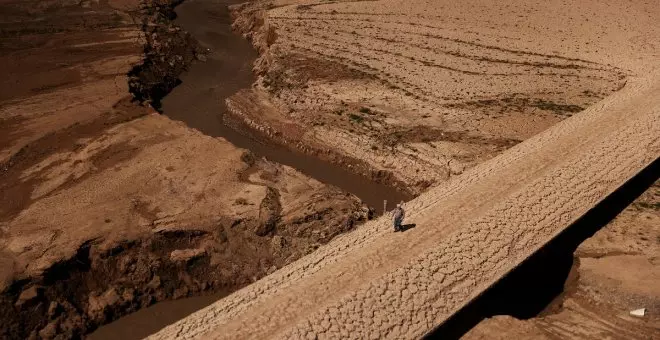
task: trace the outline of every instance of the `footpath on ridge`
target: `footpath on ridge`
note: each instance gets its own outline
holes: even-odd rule
[[[486,290],[623,184],[660,157],[660,74],[655,73],[646,78],[630,80],[624,89],[534,137],[405,204],[408,216],[405,222],[417,225],[403,233],[393,233],[389,218],[380,218],[334,240],[308,256],[152,335],[151,339],[338,338],[414,338],[422,336],[443,322]]]

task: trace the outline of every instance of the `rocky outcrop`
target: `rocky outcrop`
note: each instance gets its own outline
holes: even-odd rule
[[[279,193],[273,187],[268,187],[266,195],[262,201],[259,208],[259,214],[257,226],[254,233],[259,236],[265,236],[273,231],[276,227],[280,219],[281,209],[281,205],[279,199]]]
[[[171,0],[159,1],[145,0],[140,10],[140,16],[142,20],[142,30],[144,34],[144,53],[143,62],[135,67],[128,73],[129,79],[129,90],[136,100],[150,104],[156,111],[161,109],[161,99],[171,91],[180,82],[179,77],[198,56],[203,56],[194,38],[188,33],[182,30],[172,22],[176,15],[173,9],[184,0]]]

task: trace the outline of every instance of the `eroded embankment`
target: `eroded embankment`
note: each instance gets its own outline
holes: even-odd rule
[[[161,111],[161,100],[180,83],[179,77],[202,52],[194,38],[189,33],[182,30],[172,22],[176,18],[175,7],[185,0],[168,0],[161,2],[147,1],[143,2],[140,15],[142,21],[141,28],[144,34],[144,53],[143,62],[135,67],[128,73],[129,79],[129,90],[136,100],[148,103],[156,110]]]
[[[77,338],[100,325],[136,310],[165,299],[182,297],[210,289],[218,290],[236,286],[240,282],[217,281],[219,275],[209,272],[209,255],[199,252],[192,252],[201,242],[214,238],[206,232],[182,231],[156,234],[147,238],[134,240],[118,245],[111,249],[101,249],[92,242],[86,243],[79,248],[74,258],[53,265],[44,272],[41,277],[17,281],[0,297],[3,337],[19,339],[37,336],[47,339],[58,335],[65,338]],[[178,254],[177,258],[170,258],[171,254]],[[185,249],[173,253],[177,249]]]
[[[17,31],[19,44],[2,47],[10,52],[6,58],[22,67],[12,70],[12,78],[27,72],[16,92],[11,92],[3,108],[24,103],[16,128],[24,134],[15,137],[25,138],[28,133],[38,133],[25,128],[21,123],[34,119],[30,108],[54,101],[55,105],[40,110],[47,120],[59,114],[60,104],[50,93],[86,83],[92,94],[84,92],[60,100],[65,101],[63,125],[75,116],[65,111],[83,102],[91,107],[84,108],[88,118],[59,129],[51,123],[35,123],[47,131],[44,136],[36,137],[2,163],[2,208],[0,212],[0,243],[3,248],[12,243],[21,231],[12,229],[12,219],[39,201],[38,187],[48,180],[40,180],[29,171],[54,155],[81,152],[85,147],[84,141],[94,140],[113,127],[145,116],[148,110],[123,99],[116,103],[89,103],[95,89],[105,87],[104,81],[115,74],[105,69],[122,68],[133,59],[133,48],[144,38],[144,61],[129,72],[130,91],[138,101],[149,101],[157,107],[160,97],[174,86],[177,75],[185,69],[194,55],[194,40],[168,22],[178,1],[149,1],[121,4],[101,4],[54,2],[50,8],[28,3],[11,3],[13,11],[6,13],[8,18],[21,17],[22,24],[11,28],[5,35]],[[32,338],[78,338],[90,330],[112,319],[163,299],[183,296],[214,287],[209,279],[214,276],[203,273],[208,267],[208,256],[197,254],[177,260],[169,259],[172,249],[186,248],[205,238],[206,232],[181,231],[181,234],[166,232],[119,243],[109,249],[103,248],[98,240],[89,240],[81,245],[73,257],[50,264],[37,276],[14,274],[22,271],[11,250],[0,250],[3,292],[0,296],[0,336],[9,339]],[[94,172],[101,172],[136,155],[140,148],[125,143],[103,150],[90,160]],[[83,172],[70,175],[64,182],[50,190],[51,195],[64,191],[89,178],[91,174]],[[61,82],[39,87],[39,83],[48,83],[57,72],[78,75],[75,82]],[[19,59],[20,54],[36,47],[41,58],[53,58],[52,65],[45,61]],[[69,229],[55,231],[50,240],[65,239],[79,226],[61,226]],[[38,239],[21,252],[28,252],[40,243]],[[98,28],[106,29],[95,35],[86,31]],[[45,20],[34,19],[35,13],[43,13]],[[137,37],[136,20],[144,35]],[[31,77],[36,68],[43,77]],[[50,165],[57,166],[67,162],[62,160]],[[58,48],[65,49],[68,54],[59,54]],[[223,280],[230,287],[237,282]],[[120,93],[119,97],[129,97],[129,93]],[[136,210],[143,209],[136,200]],[[116,94],[103,93],[113,99]],[[32,70],[24,71],[35,62]]]
[[[182,82],[163,101],[162,107],[164,114],[173,119],[181,121],[207,135],[221,137],[238,147],[248,149],[258,157],[265,157],[271,161],[290,166],[301,172],[326,184],[340,188],[357,196],[363,201],[380,212],[384,199],[392,203],[411,198],[407,191],[383,172],[363,172],[358,160],[309,152],[300,152],[301,148],[284,143],[280,140],[269,135],[254,125],[237,120],[232,113],[236,106],[234,102],[224,105],[227,98],[250,88],[256,79],[253,70],[253,64],[258,56],[251,44],[231,29],[232,21],[227,5],[236,1],[222,2],[187,2],[177,7],[177,18],[174,22],[194,37],[205,52],[202,62],[197,62],[190,66],[181,77]],[[243,107],[242,110],[252,110],[251,115],[261,115],[258,107]]]
[[[490,158],[592,104],[623,86],[627,75],[621,69],[579,57],[583,46],[572,43],[566,56],[547,51],[547,45],[534,46],[533,42],[544,38],[517,37],[522,33],[518,28],[501,32],[512,40],[497,39],[482,22],[488,19],[488,5],[470,3],[459,6],[422,2],[404,5],[396,0],[374,2],[300,2],[272,3],[259,1],[233,6],[234,27],[250,39],[260,55],[254,67],[259,79],[253,88],[227,99],[233,118],[267,134],[272,139],[296,149],[328,159],[374,179],[395,183],[417,194],[434,184],[441,183]],[[535,32],[542,32],[549,27],[529,22],[528,27]],[[454,20],[475,21],[469,26],[455,24]],[[525,10],[513,5],[511,15]],[[512,44],[515,40],[527,43]]]
[[[383,199],[393,202],[410,199],[428,187],[432,182],[420,183],[416,186],[411,186],[397,178],[387,169],[377,169],[363,160],[319,143],[302,138],[304,128],[296,123],[283,121],[273,116],[271,110],[282,110],[262,104],[269,99],[263,97],[263,93],[253,92],[249,89],[243,89],[226,99],[227,111],[224,122],[235,129],[251,131],[252,136],[256,136],[270,144],[277,144],[287,149],[295,150],[299,159],[310,159],[298,165],[311,176],[340,187],[342,182],[349,182],[346,186],[348,191],[360,182],[370,182],[360,193],[354,192],[372,206],[379,207]],[[276,29],[265,21],[267,10],[271,8],[267,3],[255,2],[229,6],[233,29],[242,34],[258,52],[253,69],[256,76],[260,78],[270,72],[271,62],[270,47],[277,39]],[[350,72],[352,77],[361,77],[360,73],[349,69],[335,70],[336,65],[329,64],[325,73]],[[331,176],[317,169],[324,163],[340,176]],[[288,157],[272,152],[272,154],[279,161],[289,165]],[[323,161],[310,161],[312,159],[318,159]]]

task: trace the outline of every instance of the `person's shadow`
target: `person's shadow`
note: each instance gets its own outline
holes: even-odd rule
[[[408,230],[416,227],[416,224],[412,223],[408,224],[405,224],[401,226],[400,232],[404,232]]]

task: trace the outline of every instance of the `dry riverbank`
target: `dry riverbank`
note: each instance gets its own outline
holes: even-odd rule
[[[230,98],[228,103],[235,118],[265,132],[279,142],[350,167],[375,179],[394,182],[415,193],[455,176],[595,103],[623,87],[629,75],[643,75],[657,58],[657,47],[652,41],[658,29],[652,23],[655,11],[642,1],[613,6],[593,3],[577,4],[575,10],[564,4],[526,4],[518,1],[467,3],[386,0],[382,1],[323,1],[279,0],[251,2],[233,7],[235,18],[234,27],[250,39],[261,55],[253,69],[259,75],[257,85]],[[547,13],[555,13],[557,19],[548,19]],[[602,26],[602,22],[618,23]]]

